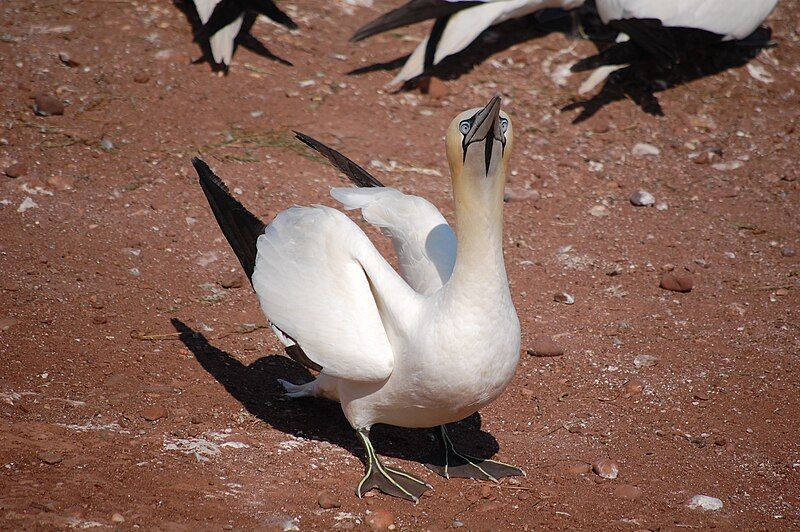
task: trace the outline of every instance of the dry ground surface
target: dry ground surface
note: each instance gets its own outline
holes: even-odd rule
[[[388,526],[400,529],[790,529],[800,520],[799,234],[800,2],[783,0],[768,21],[778,45],[746,65],[656,92],[665,116],[648,115],[629,98],[617,98],[576,124],[581,109],[567,110],[586,74],[568,74],[566,66],[595,52],[594,45],[558,33],[530,32],[513,41],[495,31],[457,60],[438,98],[413,91],[391,94],[381,89],[395,71],[347,72],[408,54],[427,28],[414,27],[352,45],[346,39],[362,23],[400,2],[330,1],[283,2],[301,29],[292,33],[261,20],[252,30],[275,54],[294,63],[289,67],[240,49],[227,77],[190,63],[199,54],[184,14],[168,1],[5,1],[1,4],[0,89],[3,105],[0,170],[17,164],[18,178],[0,177],[0,527],[8,529],[119,528],[305,530]],[[285,401],[275,378],[304,379],[309,375],[283,356],[246,281],[236,288],[239,266],[213,219],[191,168],[190,157],[201,154],[251,209],[264,218],[294,204],[332,203],[327,190],[347,184],[337,172],[291,138],[292,128],[318,137],[365,165],[386,183],[430,199],[453,217],[442,132],[457,111],[484,103],[499,90],[518,133],[509,176],[505,231],[508,272],[523,331],[523,352],[516,378],[499,400],[455,430],[465,447],[524,467],[528,477],[494,484],[436,477],[421,465],[436,449],[429,433],[378,427],[375,444],[388,461],[427,478],[435,488],[416,505],[377,494],[358,500],[352,490],[362,474],[361,450],[337,405],[315,400]],[[692,276],[694,290],[681,294],[658,288],[662,272],[671,266]],[[31,111],[35,93],[53,93],[67,105],[62,116],[38,117]],[[567,352],[546,359],[526,354],[540,335],[549,335]],[[725,506],[715,511],[689,509],[685,501],[698,493],[719,498]],[[617,462],[619,477],[602,480],[588,466],[602,457]],[[639,188],[652,192],[659,207],[633,207],[628,197]],[[659,155],[634,155],[637,142],[658,147]],[[321,491],[341,505],[325,510],[317,503]],[[573,294],[573,305],[554,302],[554,292]],[[391,252],[386,238],[369,229],[382,251]]]

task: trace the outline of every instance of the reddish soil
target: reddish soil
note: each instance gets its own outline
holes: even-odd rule
[[[585,73],[555,81],[558,68],[595,52],[594,45],[553,33],[509,43],[473,47],[439,98],[414,92],[389,94],[380,90],[394,70],[347,76],[348,71],[407,54],[426,28],[417,27],[352,45],[346,39],[360,24],[397,2],[376,2],[374,9],[339,1],[283,2],[302,29],[294,34],[260,21],[253,32],[292,68],[239,49],[228,77],[189,62],[199,54],[185,16],[168,1],[28,2],[9,0],[2,4],[0,171],[21,162],[0,178],[0,524],[6,530],[106,526],[170,529],[363,529],[393,522],[397,529],[652,529],[790,529],[800,520],[800,254],[800,185],[798,163],[800,108],[800,1],[783,1],[768,21],[778,46],[750,62],[772,82],[759,81],[743,66],[657,92],[665,117],[650,116],[628,98],[611,102],[585,121],[573,123],[580,110],[567,110]],[[282,355],[249,287],[220,288],[239,267],[203,199],[188,159],[201,154],[255,212],[265,218],[293,204],[332,203],[327,189],[347,185],[337,173],[290,137],[294,128],[326,141],[368,167],[374,159],[394,171],[370,167],[383,182],[426,197],[453,216],[442,136],[455,113],[486,101],[501,90],[517,132],[506,214],[508,273],[523,328],[523,351],[540,335],[551,335],[566,354],[546,358],[523,355],[516,378],[501,398],[455,431],[465,447],[524,467],[528,477],[498,485],[436,477],[420,464],[436,449],[427,432],[378,427],[373,440],[387,461],[427,478],[435,488],[416,505],[377,494],[359,500],[352,491],[363,472],[358,443],[335,403],[284,400],[275,378],[303,379],[308,374]],[[658,287],[666,264],[691,275],[693,290],[683,294]],[[34,94],[54,94],[67,105],[61,116],[34,116]],[[685,501],[698,493],[720,498],[725,506],[716,512],[689,509]],[[586,466],[602,457],[617,462],[619,478],[605,481]],[[668,207],[632,207],[627,198],[640,187]],[[635,143],[653,144],[660,155],[633,156]],[[342,507],[320,509],[318,493],[327,491]],[[176,338],[173,318],[199,335]],[[575,297],[572,306],[553,301],[562,290]],[[633,361],[640,354],[656,357],[640,368]],[[370,230],[384,252],[387,240]]]

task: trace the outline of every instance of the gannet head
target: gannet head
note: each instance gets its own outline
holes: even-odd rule
[[[505,183],[505,169],[512,148],[513,138],[513,127],[507,114],[501,110],[501,96],[497,93],[485,107],[472,109],[462,112],[451,122],[446,135],[446,149],[457,202],[472,199],[480,202],[496,200],[498,195],[501,199]]]
[[[500,94],[496,94],[485,107],[477,107],[464,112],[455,117],[448,128],[445,140],[447,147],[447,159],[450,164],[450,171],[454,184],[475,185],[481,188],[494,188],[505,184],[505,170],[513,141],[514,132],[507,114],[500,110],[501,100]]]

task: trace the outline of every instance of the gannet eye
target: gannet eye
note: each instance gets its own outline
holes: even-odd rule
[[[506,119],[501,118],[500,121],[501,129],[504,134],[507,130],[509,125],[509,121]]]
[[[469,120],[464,120],[460,122],[459,127],[460,132],[464,135],[468,134],[471,128],[471,125]]]

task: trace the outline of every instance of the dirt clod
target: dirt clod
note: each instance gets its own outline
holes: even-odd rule
[[[61,100],[55,96],[45,93],[40,93],[35,96],[33,109],[35,114],[45,117],[59,115],[64,115],[65,107]]]
[[[686,293],[691,291],[694,283],[692,275],[690,273],[683,271],[668,271],[661,276],[660,287],[663,289],[676,292]]]
[[[52,465],[57,464],[63,461],[63,456],[57,452],[51,451],[41,451],[36,454],[36,456],[38,459],[47,464]]]
[[[341,507],[341,503],[339,499],[331,493],[327,491],[323,491],[318,494],[317,503],[321,508],[326,509],[338,508]]]
[[[141,414],[144,419],[148,421],[155,421],[167,417],[168,413],[166,409],[162,406],[158,405],[154,405],[144,409]]]
[[[5,173],[7,177],[14,178],[19,178],[27,173],[27,169],[24,163],[20,162],[12,164],[5,169]]]
[[[528,354],[535,357],[554,357],[564,355],[564,350],[551,336],[538,336],[533,341],[527,351]]]
[[[372,530],[387,530],[393,525],[396,518],[394,513],[386,509],[381,508],[377,508],[367,515],[365,521],[368,527]]]

